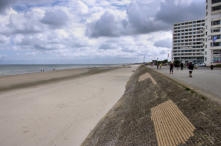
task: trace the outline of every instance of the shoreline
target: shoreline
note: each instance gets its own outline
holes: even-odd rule
[[[119,65],[115,64],[105,65],[100,64],[96,65],[97,64],[85,65],[78,65],[77,63],[75,67],[73,63],[73,66],[68,68],[68,67],[67,68],[63,67],[59,67],[59,64],[55,64],[55,66],[53,66],[53,64],[46,65],[36,64],[31,65],[27,64],[8,64],[10,65],[4,64],[0,64],[0,67],[9,66],[14,66],[14,67],[18,66],[22,67],[20,66],[42,66],[42,68],[37,68],[40,70],[33,71],[29,71],[25,72],[25,71],[20,73],[6,74],[1,74],[1,71],[0,74],[0,78],[5,77],[11,76],[22,75],[37,73],[51,72],[58,71],[66,71],[76,69],[83,69],[88,68],[86,69],[96,68],[111,67],[115,67],[126,66],[123,64],[117,64]],[[68,65],[70,64],[65,64],[63,65],[69,66],[67,65],[71,66],[72,64]],[[44,71],[43,71],[40,69],[44,69]],[[48,67],[49,67],[50,65],[50,68],[45,68]]]
[[[0,93],[3,92],[9,91],[11,90],[24,88],[31,87],[43,84],[49,84],[47,83],[57,82],[70,79],[78,78],[84,76],[91,75],[104,72],[109,71],[120,68],[123,68],[123,66],[108,66],[106,67],[92,67],[78,68],[70,69],[58,70],[43,72],[39,72],[20,74],[14,75],[0,76]]]

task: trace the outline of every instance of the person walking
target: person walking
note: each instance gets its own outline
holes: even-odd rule
[[[162,63],[160,63],[160,70],[162,67]]]
[[[172,61],[170,64],[170,74],[173,74],[173,71],[174,65]]]
[[[189,71],[189,77],[192,78],[192,73],[194,68],[194,64],[193,66],[192,62],[190,62],[188,67]]]
[[[212,71],[214,67],[213,64],[211,64],[210,68]]]
[[[180,66],[181,68],[182,71],[184,67],[184,64],[182,62]]]

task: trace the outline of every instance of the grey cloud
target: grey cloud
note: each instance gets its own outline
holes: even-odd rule
[[[10,5],[13,1],[14,0],[0,0],[0,13],[6,12],[5,11]]]
[[[12,7],[16,5],[32,5],[43,4],[47,4],[51,2],[53,2],[53,0],[0,0],[0,14],[4,13],[6,9]]]
[[[42,51],[47,51],[54,50],[57,48],[53,48],[46,45],[40,44],[36,44],[33,46],[33,50],[34,49]]]
[[[164,55],[168,53],[169,52],[165,50],[161,50],[159,53],[160,55]]]
[[[14,35],[15,34],[30,35],[37,33],[41,33],[43,31],[41,30],[40,29],[29,25],[30,26],[26,25],[28,26],[21,28],[16,27],[12,27],[12,25],[8,25],[9,28],[10,26],[11,30],[4,32],[2,33],[5,34],[7,36]]]
[[[117,49],[114,47],[117,47],[112,44],[103,44],[101,45],[100,45],[99,49],[104,50],[108,50]]]
[[[132,31],[133,34],[141,34],[158,31],[158,30],[162,30],[169,29],[169,27],[164,21],[155,19],[154,15],[155,15],[158,2],[152,3],[150,7],[149,5],[151,4],[140,1],[133,1],[128,7],[127,12],[128,22]]]
[[[1,55],[0,53],[0,60],[2,61],[6,59],[8,57],[5,55]]]
[[[111,50],[116,49],[120,47],[121,47],[121,46],[118,41],[119,40],[111,39],[109,40],[108,40],[102,43],[99,47],[99,49],[104,50]]]
[[[45,38],[39,38],[38,35],[31,35],[23,37],[22,40],[16,43],[16,46],[18,46],[21,48],[27,49],[31,49],[41,51],[50,51],[62,49],[70,49],[70,50],[74,49],[77,51],[82,50],[82,48],[88,47],[88,46],[87,42],[85,42],[79,39],[80,40],[72,38],[74,37],[63,39],[59,39],[56,37],[56,33],[51,32],[53,33]]]
[[[42,18],[41,22],[50,26],[54,28],[59,28],[67,24],[68,20],[68,16],[67,15],[64,11],[60,10],[53,10],[55,11],[50,11],[46,12],[44,17]]]
[[[88,25],[86,34],[90,37],[116,37],[126,35],[143,34],[160,31],[166,31],[172,29],[172,24],[176,22],[183,21],[191,19],[199,19],[204,17],[205,2],[196,0],[190,3],[177,1],[173,0],[166,0],[161,2],[159,1],[154,1],[152,2],[140,0],[135,0],[128,6],[127,11],[127,18],[124,19],[126,20],[116,19],[118,15],[114,14],[104,13],[98,20]]]
[[[195,0],[189,4],[184,4],[180,2],[181,3],[176,4],[174,0],[168,0],[166,1],[161,3],[160,10],[157,14],[156,17],[157,20],[161,20],[169,24],[171,24],[183,21],[196,19],[200,19],[205,17],[205,1],[195,1]]]
[[[39,40],[37,39],[32,39],[28,37],[24,37],[21,42],[18,42],[20,43],[16,45],[29,46],[31,46],[37,42],[38,44],[39,42]]]
[[[114,36],[118,36],[123,33],[122,32],[123,29],[126,24],[125,25],[124,21],[119,21],[115,15],[109,12],[105,12],[100,18],[99,20],[90,24],[88,24],[88,26],[86,34],[91,37],[107,36],[110,37]]]
[[[45,41],[37,38],[33,36],[31,37],[26,36],[26,37],[23,38],[22,41],[16,44],[18,46],[20,46],[25,49],[27,48],[28,49],[32,49],[42,51],[49,51],[57,49],[56,46],[57,44],[52,43],[48,43],[48,42],[46,39]]]
[[[172,47],[171,43],[172,45],[172,40],[168,39],[164,40],[160,40],[154,43],[154,46],[159,47],[171,48]]]
[[[132,53],[136,52],[136,50],[133,50],[128,48],[125,48],[121,49],[123,52]]]
[[[25,15],[21,17],[22,16],[11,15],[9,21],[9,22],[6,26],[7,29],[1,31],[0,33],[4,35],[9,36],[15,34],[22,34],[27,35],[32,34],[39,33],[45,30],[44,29],[43,24],[39,23],[39,20],[34,18],[34,16]]]

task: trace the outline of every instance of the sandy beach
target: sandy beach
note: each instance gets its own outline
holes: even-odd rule
[[[126,83],[136,67],[136,66],[129,68],[120,68],[97,73],[88,73],[88,69],[77,69],[74,71],[62,71],[42,73],[38,73],[5,77],[0,77],[0,88],[4,89],[12,87],[12,89],[4,92],[0,92],[0,145],[5,146],[70,146],[76,146],[80,145],[90,132],[100,120],[120,98],[124,92]],[[61,80],[45,84],[39,84],[35,86],[26,87],[29,83],[33,83],[37,81],[54,79],[55,78],[64,78],[67,80]],[[20,84],[27,85],[22,88],[16,89]],[[85,76],[77,76],[81,74]],[[75,76],[75,78],[70,78]]]

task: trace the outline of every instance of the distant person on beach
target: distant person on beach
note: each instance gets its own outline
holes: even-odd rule
[[[174,65],[172,61],[170,64],[170,74],[173,74],[173,71]]]
[[[157,61],[157,69],[159,69],[159,63]]]
[[[194,64],[193,66],[192,62],[190,62],[188,67],[189,71],[189,77],[192,78],[192,73],[194,68]]]
[[[180,66],[181,68],[182,71],[184,67],[184,64],[182,62]]]
[[[160,70],[162,67],[162,63],[160,63]]]
[[[213,64],[211,64],[210,69],[213,70],[214,68]]]

